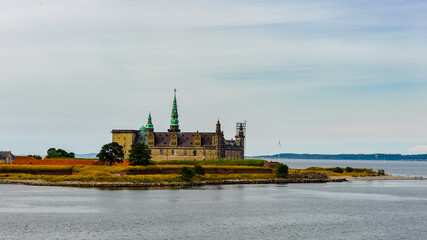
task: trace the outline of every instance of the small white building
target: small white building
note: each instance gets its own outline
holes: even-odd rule
[[[10,152],[12,151],[0,151],[0,163],[12,164],[13,160],[15,160],[15,156]]]

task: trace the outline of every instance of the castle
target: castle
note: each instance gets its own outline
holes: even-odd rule
[[[174,90],[174,96],[170,123],[170,127],[167,132],[155,132],[150,110],[147,124],[138,130],[112,130],[112,141],[121,145],[125,154],[125,158],[128,158],[131,145],[135,143],[142,142],[148,146],[153,161],[172,160],[194,160],[217,159],[244,159],[245,133],[245,123],[237,123],[236,138],[229,140],[225,140],[219,119],[216,125],[216,130],[213,132],[181,132],[179,128],[178,112],[176,96],[176,90]]]

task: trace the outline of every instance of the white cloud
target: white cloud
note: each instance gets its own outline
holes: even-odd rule
[[[414,154],[427,154],[427,145],[421,146],[423,145],[418,145],[414,146],[408,149],[409,153]]]

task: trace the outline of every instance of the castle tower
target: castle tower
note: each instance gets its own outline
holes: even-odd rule
[[[224,135],[221,129],[221,125],[219,119],[218,120],[216,124],[216,129],[214,137],[212,139],[213,141],[212,143],[215,147],[216,145],[216,158],[221,159],[225,157],[225,144]]]
[[[152,123],[151,110],[150,108],[148,119],[146,126],[146,128],[145,126],[147,132],[154,132],[154,127]]]
[[[240,143],[240,146],[242,150],[240,158],[243,159],[244,157],[244,153],[245,139],[245,135],[244,130],[243,123],[240,123],[238,130],[238,131],[235,137],[237,141],[241,142]]]
[[[170,125],[170,129],[168,129],[168,132],[180,132],[179,126],[178,113],[177,107],[176,94],[176,89],[174,89],[174,97],[172,110],[171,117]]]

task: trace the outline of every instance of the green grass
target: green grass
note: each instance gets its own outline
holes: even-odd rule
[[[257,166],[261,167],[265,165],[264,164],[265,160],[253,159],[210,159],[208,160],[177,160],[159,161],[158,164],[161,165],[209,165],[228,166]]]

